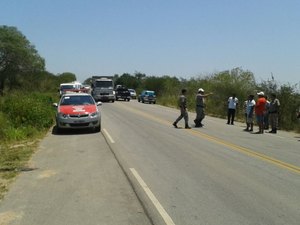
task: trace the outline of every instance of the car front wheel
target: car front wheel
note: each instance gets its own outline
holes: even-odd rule
[[[94,128],[94,131],[97,133],[101,131],[101,125],[99,124],[98,126]]]

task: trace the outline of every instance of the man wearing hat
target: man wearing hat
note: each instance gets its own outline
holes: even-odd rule
[[[195,127],[201,127],[203,126],[202,121],[203,120],[205,116],[205,112],[204,110],[205,106],[205,102],[204,98],[209,96],[210,95],[214,94],[212,93],[204,94],[204,90],[201,88],[199,88],[196,97],[196,117],[194,121],[195,123]]]
[[[264,96],[264,92],[260,91],[262,92],[257,93],[258,97],[255,107],[255,112],[257,123],[259,127],[259,131],[255,133],[260,134],[264,133],[264,115],[266,104],[266,100]]]

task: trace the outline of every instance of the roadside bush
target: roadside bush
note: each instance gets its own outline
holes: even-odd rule
[[[39,131],[36,129],[32,127],[8,127],[6,130],[6,135],[5,133],[4,139],[9,142],[15,141],[26,140],[31,137],[35,136],[39,134]]]
[[[51,98],[40,93],[33,93],[27,94],[19,93],[15,93],[12,95],[6,96],[4,100],[2,109],[5,114],[11,119],[11,122],[14,128],[26,127],[27,128],[33,127],[38,130],[42,130],[50,127],[53,123],[53,109],[51,104],[52,102]]]
[[[1,123],[0,130],[0,140],[4,140],[7,135],[7,131],[11,126],[9,120],[9,119],[4,113],[0,111],[0,125]],[[1,109],[3,107],[0,102]]]
[[[163,105],[163,106],[172,107],[178,107],[178,97],[176,96],[168,95],[164,95],[162,96],[157,99],[157,103]]]

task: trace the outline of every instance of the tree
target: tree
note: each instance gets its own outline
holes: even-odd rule
[[[3,95],[4,90],[7,86],[10,90],[21,85],[19,82],[19,76],[25,76],[32,73],[36,73],[45,70],[45,63],[44,59],[40,56],[35,48],[26,38],[16,27],[0,26],[0,95]]]
[[[138,79],[135,77],[127,73],[122,74],[121,76],[116,79],[116,84],[123,85],[127,87],[127,88],[131,88],[136,89],[139,85]]]
[[[76,75],[70,72],[65,72],[63,73],[58,75],[59,84],[60,83],[69,83],[75,81],[76,81]]]

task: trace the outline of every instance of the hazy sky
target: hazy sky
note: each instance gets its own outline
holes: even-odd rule
[[[75,73],[79,81],[83,81],[93,75],[109,75],[140,72],[150,75],[160,76],[167,75],[188,78],[206,75],[238,67],[253,72],[257,82],[270,79],[272,74],[279,83],[300,84],[300,0],[125,0],[0,0],[0,25],[16,26],[37,49],[39,53],[46,61],[46,69],[50,72],[56,74],[67,72]]]

